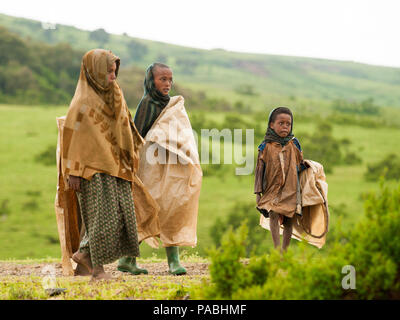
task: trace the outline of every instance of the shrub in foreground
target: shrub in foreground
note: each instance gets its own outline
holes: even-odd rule
[[[400,299],[400,186],[392,190],[388,189],[382,180],[380,191],[369,195],[365,203],[365,217],[342,239],[338,239],[322,250],[327,250],[327,254],[323,255],[317,251],[311,249],[308,244],[302,242],[296,252],[290,249],[282,255],[276,249],[271,249],[267,254],[260,256],[253,256],[247,260],[241,260],[245,255],[247,232],[247,226],[244,224],[234,232],[230,230],[224,235],[221,247],[210,251],[211,262],[210,269],[211,282],[199,292],[199,298],[214,299]],[[342,283],[348,275],[342,267],[352,265],[356,271],[354,282],[355,288],[343,288]]]

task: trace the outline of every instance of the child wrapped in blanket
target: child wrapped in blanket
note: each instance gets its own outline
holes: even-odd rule
[[[299,141],[293,136],[293,116],[291,110],[285,107],[277,107],[270,113],[268,121],[268,127],[263,141],[259,146],[259,150],[255,174],[255,187],[254,192],[256,195],[257,208],[262,215],[261,219],[269,218],[270,229],[275,249],[280,247],[280,224],[284,226],[283,235],[283,241],[281,251],[285,251],[289,246],[292,234],[293,226],[293,218],[295,214],[301,214],[301,199],[299,186],[298,173],[306,168],[303,162],[303,156]]]

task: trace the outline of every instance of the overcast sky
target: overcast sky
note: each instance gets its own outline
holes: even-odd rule
[[[102,28],[111,33],[121,34],[125,32],[130,36],[205,49],[221,48],[234,51],[299,56],[346,60],[379,65],[400,67],[400,43],[399,39],[400,25],[400,0],[229,0],[144,0],[140,1],[128,0],[97,1],[77,0],[58,1],[54,0],[13,0],[0,3],[0,13],[29,18],[50,23],[70,25],[87,30]]]

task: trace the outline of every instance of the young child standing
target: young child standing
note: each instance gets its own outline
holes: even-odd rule
[[[286,251],[291,239],[293,227],[293,219],[296,213],[301,214],[301,201],[299,185],[298,174],[303,167],[304,169],[302,152],[299,142],[293,135],[293,116],[291,110],[285,107],[278,107],[270,113],[268,121],[268,128],[263,141],[260,145],[255,173],[255,187],[254,192],[257,196],[257,209],[262,213],[261,220],[268,218],[274,246],[276,248],[280,247],[280,224],[284,224],[283,236],[282,251]]]
[[[186,246],[194,247],[197,243],[197,225],[198,205],[201,187],[202,173],[196,144],[189,118],[184,105],[184,98],[180,96],[169,96],[173,81],[172,69],[163,63],[153,63],[147,70],[144,82],[144,95],[137,108],[134,121],[139,133],[146,141],[140,152],[140,161],[138,175],[149,194],[159,206],[158,218],[160,231],[159,237],[166,252],[170,274],[178,275],[186,274],[186,269],[180,264],[179,255],[179,247]],[[148,155],[156,156],[151,146],[156,146],[157,154],[165,154],[165,162],[149,161]],[[158,241],[154,238],[148,239],[154,246],[158,248]]]

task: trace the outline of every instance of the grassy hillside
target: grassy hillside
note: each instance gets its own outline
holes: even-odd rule
[[[248,103],[261,106],[271,102],[276,96],[294,101],[298,98],[329,101],[339,98],[353,100],[361,100],[373,97],[380,105],[400,107],[400,69],[367,65],[359,63],[261,54],[250,54],[230,52],[222,50],[201,50],[130,37],[126,35],[107,34],[104,30],[86,31],[69,26],[57,25],[55,29],[44,29],[41,22],[8,16],[0,14],[0,24],[26,38],[53,44],[63,42],[69,43],[74,49],[85,50],[98,47],[111,49],[122,58],[123,65],[128,66],[133,65],[143,68],[155,61],[165,62],[173,67],[177,81],[190,88],[204,90],[208,93],[225,96],[240,95]],[[256,101],[252,98],[257,97]]]

